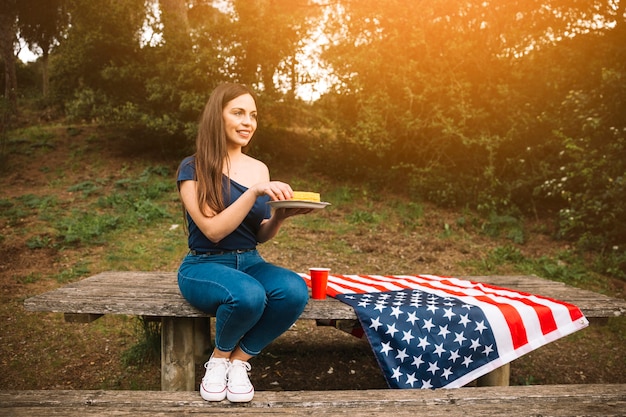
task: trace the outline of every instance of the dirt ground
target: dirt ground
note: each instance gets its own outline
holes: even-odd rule
[[[160,389],[159,360],[141,362],[123,361],[138,340],[137,321],[130,317],[106,316],[90,324],[65,323],[61,314],[25,312],[23,299],[63,285],[51,277],[83,257],[103,256],[104,249],[89,249],[88,253],[80,249],[28,249],[26,227],[41,220],[25,216],[18,224],[0,223],[0,389]],[[361,273],[406,272],[466,275],[475,272],[462,265],[503,243],[479,234],[456,240],[441,238],[441,223],[453,224],[458,213],[427,206],[424,217],[410,239],[397,239],[395,229],[378,229],[375,234],[348,234],[345,238],[356,254],[350,258],[315,252],[313,244],[288,253],[270,242],[259,249],[270,260],[295,270],[303,270],[312,263],[322,262],[338,273],[349,273],[358,265]],[[251,378],[257,390],[291,390],[308,389],[325,390],[382,388],[387,387],[367,342],[332,327],[319,327],[312,321],[300,321],[252,362]],[[511,384],[626,383],[626,353],[624,348],[625,318],[618,318],[601,325],[594,325],[576,334],[549,344],[515,361],[512,365]],[[0,173],[0,198],[11,199],[28,194],[46,195],[54,181],[53,170],[32,169],[33,166],[63,167],[73,149],[72,140],[60,143],[40,160],[32,160],[32,155],[11,155],[8,164]],[[519,247],[526,256],[550,255],[563,248],[563,242],[553,242],[546,233],[530,233],[525,245]],[[132,162],[132,157],[120,154],[114,147],[90,150],[109,153],[106,159],[112,171]],[[608,290],[612,296],[625,298],[625,282],[613,280]],[[82,180],[86,170],[63,171],[64,181],[74,172],[79,172],[76,182]],[[58,198],[72,198],[59,191]],[[89,151],[82,162],[88,164]],[[198,380],[203,371],[198,366]],[[176,262],[168,266],[174,271]]]

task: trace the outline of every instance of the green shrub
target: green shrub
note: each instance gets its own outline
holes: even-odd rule
[[[70,216],[60,218],[57,222],[56,225],[61,241],[66,244],[75,245],[101,244],[105,242],[105,233],[112,230],[116,229],[120,222],[120,217],[118,216],[106,213],[82,212],[73,209]]]

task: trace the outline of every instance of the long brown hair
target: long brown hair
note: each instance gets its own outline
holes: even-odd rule
[[[222,176],[225,160],[227,164],[227,141],[224,127],[223,110],[228,102],[244,94],[250,94],[256,102],[256,96],[251,89],[244,85],[229,83],[218,85],[211,94],[205,107],[199,123],[196,141],[195,166],[198,194],[198,203],[203,214],[208,215],[204,211],[207,206],[216,213],[221,212],[225,207],[222,183]]]

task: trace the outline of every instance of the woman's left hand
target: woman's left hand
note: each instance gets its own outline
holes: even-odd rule
[[[275,216],[279,219],[286,219],[293,216],[307,214],[313,211],[313,209],[307,208],[279,208],[275,210],[274,215]]]

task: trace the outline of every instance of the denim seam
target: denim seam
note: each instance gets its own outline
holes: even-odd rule
[[[219,334],[217,332],[217,327],[216,325],[215,343],[215,347],[219,350],[226,352],[233,351],[237,345],[237,344],[230,349],[223,349],[219,344],[218,346],[218,341],[221,336],[221,330]],[[229,300],[233,300],[234,298],[232,294],[228,288],[222,285],[215,282],[210,283],[217,288],[223,289],[227,294]],[[179,276],[187,280],[205,282],[201,280],[198,280],[194,278],[183,275],[179,273]],[[228,315],[223,322],[227,323],[230,318],[232,311]],[[226,327],[223,324],[222,329]],[[217,310],[215,315],[217,316]],[[224,302],[220,304],[225,304]]]

